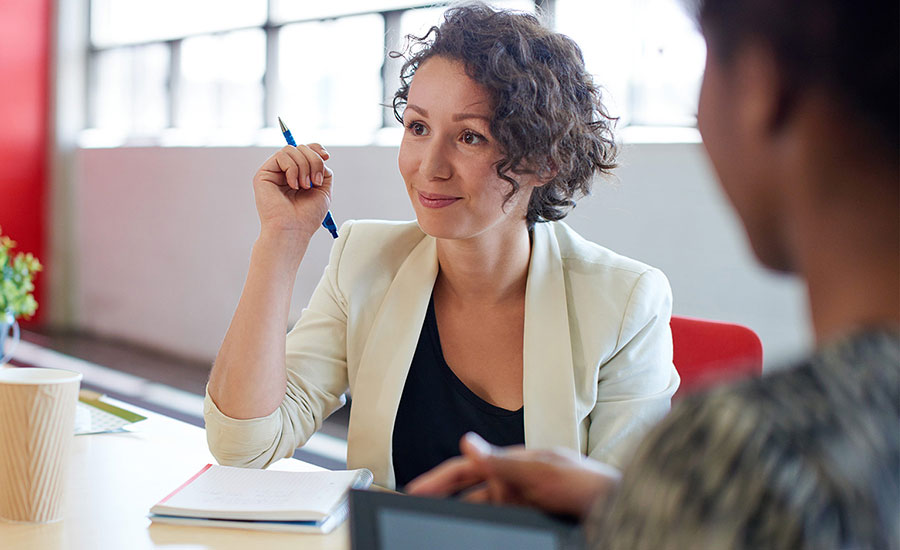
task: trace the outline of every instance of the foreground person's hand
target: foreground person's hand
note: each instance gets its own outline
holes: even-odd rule
[[[450,459],[406,485],[407,493],[422,496],[449,496],[465,490],[465,500],[535,507],[550,513],[573,515],[582,518],[586,516],[595,500],[610,493],[618,485],[621,475],[618,470],[608,465],[586,458],[575,452],[566,450],[528,450],[522,447],[497,448],[492,446],[472,432],[463,437],[460,444],[462,456]]]

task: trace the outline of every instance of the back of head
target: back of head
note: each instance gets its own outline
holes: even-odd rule
[[[726,61],[743,45],[752,40],[768,47],[775,58],[782,78],[795,90],[817,88],[827,93],[840,105],[852,112],[855,118],[873,134],[873,144],[881,144],[896,162],[900,138],[900,39],[898,33],[900,14],[896,0],[879,1],[835,0],[695,0],[693,7],[708,43]]]
[[[620,492],[605,508],[597,548],[900,548],[897,514],[900,503],[900,439],[897,428],[900,417],[900,351],[896,322],[897,242],[898,84],[900,80],[897,2],[875,6],[849,0],[698,0],[694,5],[717,69],[730,70],[748,57],[741,47],[752,46],[780,78],[779,100],[792,101],[806,94],[827,98],[824,104],[837,107],[844,116],[828,118],[824,127],[837,129],[836,135],[814,136],[815,140],[833,140],[840,145],[827,151],[873,149],[866,161],[880,162],[878,177],[863,177],[874,168],[857,163],[846,181],[848,192],[838,206],[849,210],[863,198],[888,203],[874,212],[865,207],[857,220],[882,216],[888,223],[871,223],[879,232],[864,232],[865,239],[818,210],[826,200],[813,203],[809,216],[835,226],[838,233],[851,233],[850,246],[872,256],[873,263],[888,263],[886,269],[860,276],[859,263],[853,264],[858,281],[828,269],[828,279],[853,290],[853,300],[865,295],[890,313],[883,317],[870,315],[869,304],[841,319],[887,320],[887,329],[827,345],[808,362],[740,385],[685,399],[646,437],[625,472]],[[799,177],[797,169],[780,178],[738,177],[732,188],[773,191],[780,196]],[[766,215],[780,207],[778,200],[756,201],[739,192],[738,207],[751,204]],[[846,147],[836,120],[857,126],[851,134],[866,139],[857,147]],[[770,140],[764,153],[780,147],[784,157],[798,156],[784,141]],[[749,218],[770,230],[773,218],[754,212]],[[734,97],[720,94],[716,105],[736,110]],[[888,290],[882,293],[881,279],[867,276],[887,272]],[[856,191],[868,182],[879,185],[865,193]],[[878,238],[887,242],[887,248],[870,248]],[[741,148],[730,148],[732,158],[746,152]],[[754,165],[768,160],[759,154],[752,157]],[[728,82],[749,87],[747,79]],[[820,263],[803,274],[822,271]],[[786,244],[785,233],[772,240]]]

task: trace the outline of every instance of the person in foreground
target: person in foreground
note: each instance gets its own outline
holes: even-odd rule
[[[308,243],[328,208],[334,175],[326,164],[330,156],[319,144],[283,148],[264,163],[253,180],[261,226],[241,300],[213,367],[204,404],[209,447],[222,464],[261,467],[295,452],[342,403],[348,388],[353,399],[348,438],[348,468],[369,467],[379,485],[398,487],[458,453],[459,437],[474,429],[496,444],[523,444],[529,448],[564,447],[621,467],[638,439],[667,412],[679,378],[673,366],[670,329],[671,291],[662,272],[587,241],[561,222],[577,196],[588,192],[593,177],[613,169],[615,156],[612,126],[578,48],[570,39],[546,29],[531,15],[493,9],[478,3],[447,10],[442,25],[412,44],[394,102],[395,113],[405,126],[398,162],[417,220],[409,223],[361,221],[343,224],[323,277],[294,329],[284,337],[292,286]]]
[[[410,494],[443,495],[468,490],[468,499],[531,506],[585,517],[589,538],[596,548],[718,548],[741,549],[900,548],[900,233],[900,197],[898,173],[898,3],[876,10],[848,0],[706,0],[698,3],[698,18],[709,48],[697,123],[720,182],[742,220],[757,258],[771,269],[799,274],[806,282],[817,344],[816,353],[793,367],[685,399],[647,435],[622,475],[608,466],[567,453],[494,448],[473,434],[461,442],[463,454],[407,485]]]

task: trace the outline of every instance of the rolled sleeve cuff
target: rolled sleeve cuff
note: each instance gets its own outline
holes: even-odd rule
[[[208,446],[211,452],[220,464],[224,465],[254,468],[263,468],[279,458],[274,456],[275,445],[282,423],[281,419],[282,411],[278,408],[267,416],[249,419],[236,419],[228,416],[220,411],[206,390],[204,402],[204,415]]]

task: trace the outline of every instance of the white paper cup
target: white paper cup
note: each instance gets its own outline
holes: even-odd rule
[[[76,372],[58,369],[34,368],[0,368],[0,518],[11,521],[44,523],[61,520],[65,504],[64,493],[67,481],[71,443],[74,437],[74,420],[79,388],[82,375]]]

